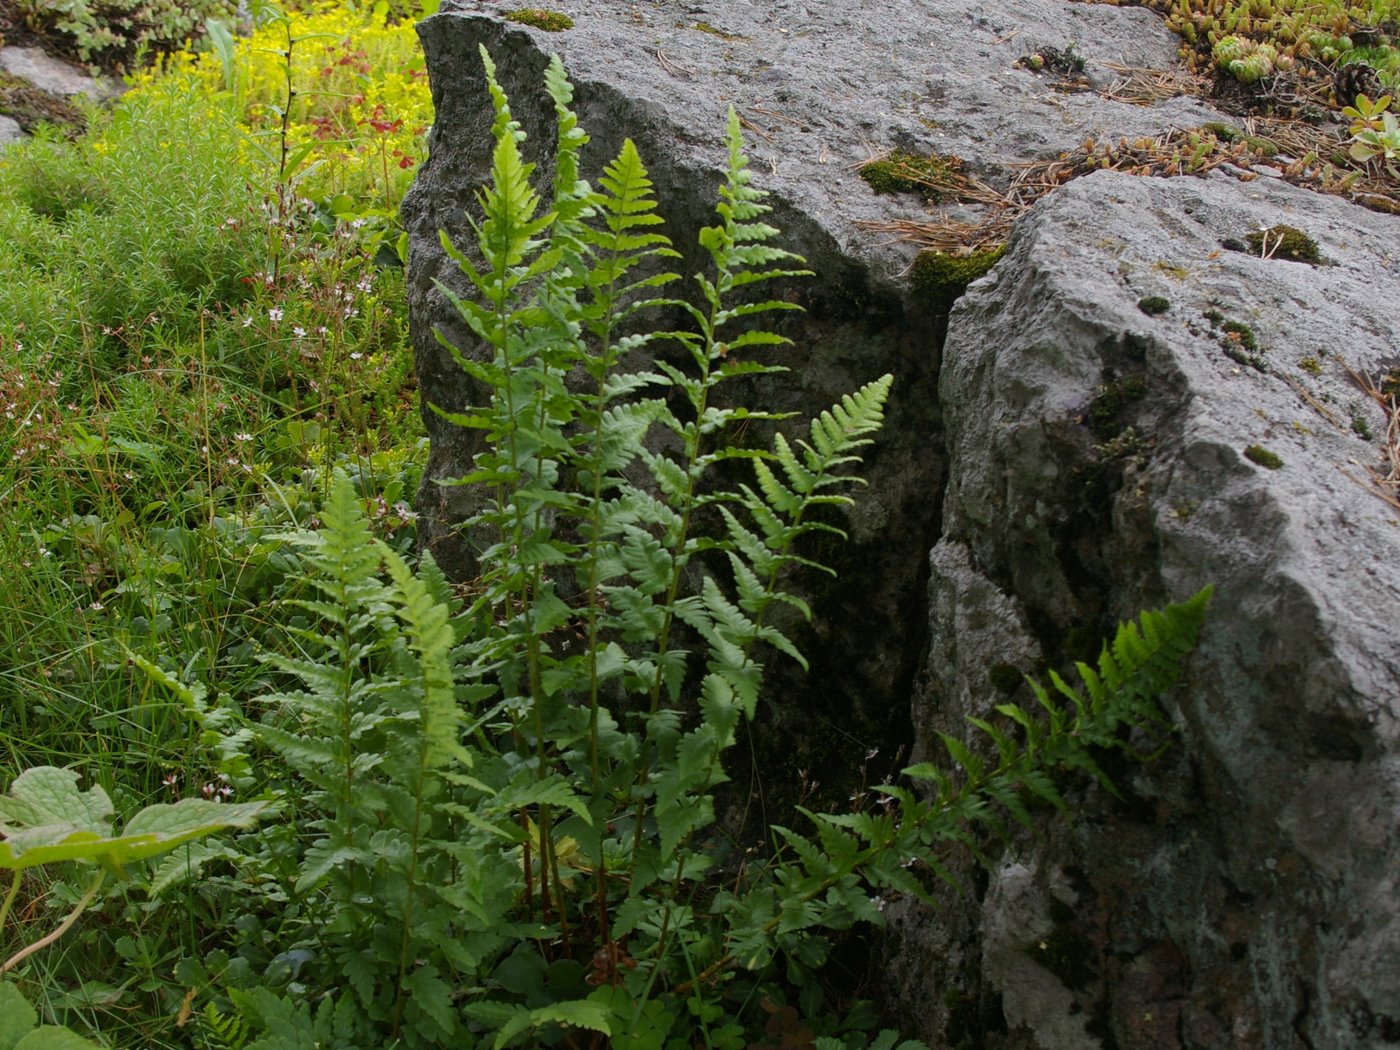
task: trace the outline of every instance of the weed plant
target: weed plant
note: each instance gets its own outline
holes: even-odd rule
[[[137,661],[159,661],[191,688],[217,682],[207,701],[214,720],[275,679],[254,653],[293,646],[266,608],[269,598],[301,590],[301,559],[271,534],[313,518],[319,480],[337,465],[354,478],[378,534],[405,550],[412,544],[412,493],[421,452],[393,209],[420,151],[400,168],[382,130],[352,120],[331,139],[315,139],[314,112],[270,124],[225,90],[218,59],[180,55],[164,71],[140,76],[122,100],[73,142],[49,133],[0,154],[0,488],[8,506],[0,531],[6,585],[0,595],[0,764],[9,774],[42,764],[73,767],[109,793],[121,813],[184,797],[246,797],[260,787],[206,737],[197,706],[152,679]],[[68,1021],[121,1046],[168,1046],[188,987],[174,974],[179,959],[205,954],[205,938],[222,936],[223,915],[197,898],[167,908],[116,895],[90,909],[98,917],[27,963],[20,977],[44,1018]],[[426,85],[388,68],[358,66],[353,75],[367,95],[395,76],[399,87],[379,97],[385,122],[415,129],[429,122]],[[76,890],[60,872],[28,878],[17,913],[42,919],[73,906]],[[263,14],[294,35],[309,33],[301,14]],[[370,19],[341,13],[337,46]],[[233,47],[245,65],[268,41],[241,38]],[[317,142],[324,154],[295,156],[302,140]],[[382,15],[366,32],[387,34]]]

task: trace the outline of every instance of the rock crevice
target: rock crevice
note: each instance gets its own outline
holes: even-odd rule
[[[1026,690],[1019,676],[1089,657],[1116,622],[1214,583],[1217,594],[1204,639],[1169,707],[1181,742],[1152,766],[1116,768],[1124,799],[1086,788],[1072,799],[1078,819],[1014,842],[992,872],[967,869],[966,891],[937,913],[895,906],[884,958],[889,1007],[932,1045],[1045,1050],[1096,1047],[1367,1047],[1391,1045],[1400,1031],[1400,842],[1400,647],[1400,513],[1363,485],[1384,421],[1348,375],[1396,369],[1400,221],[1267,178],[1145,178],[1105,171],[1069,182],[1017,221],[1003,259],[945,314],[904,276],[914,251],[864,225],[919,214],[916,198],[874,195],[853,168],[890,145],[956,155],[985,176],[1097,139],[1145,135],[1222,118],[1196,98],[1133,106],[1084,91],[1067,95],[1015,59],[1029,48],[1079,40],[1091,89],[1114,62],[1166,66],[1176,44],[1149,11],[1032,0],[994,5],[932,0],[897,6],[737,0],[721,5],[593,0],[563,7],[576,28],[552,35],[501,23],[470,2],[421,26],[437,111],[431,154],[404,208],[412,240],[409,293],[423,397],[451,411],[478,397],[433,333],[474,350],[433,283],[455,284],[436,231],[460,235],[489,162],[489,112],[476,47],[490,48],[535,161],[546,162],[554,128],[540,76],[551,49],[565,59],[594,169],[631,136],[648,166],[686,273],[722,175],[724,109],[737,106],[786,246],[805,255],[817,277],[786,290],[808,309],[784,322],[798,349],[773,407],[812,414],[861,383],[892,370],[897,386],[836,585],[820,593],[812,676],[776,680],[770,732],[817,760],[832,721],[889,756],[937,757],[937,738]],[[427,542],[451,573],[470,574],[471,552],[455,531],[463,491],[438,483],[467,472],[472,435],[426,415],[434,445],[420,502]],[[1322,262],[1299,262],[1239,247],[1281,223],[1316,240]]]

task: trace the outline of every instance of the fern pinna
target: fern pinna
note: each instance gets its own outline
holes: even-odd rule
[[[274,695],[262,741],[301,776],[309,837],[294,886],[305,928],[298,944],[328,991],[314,1004],[251,990],[233,1001],[263,1034],[247,1050],[316,1044],[493,1047],[524,1044],[634,1048],[742,1047],[765,1023],[753,1006],[795,981],[810,1005],[829,930],[879,919],[878,894],[895,889],[923,893],[901,863],[1002,810],[1023,820],[1022,789],[1058,800],[1042,770],[1051,762],[1097,772],[1090,745],[1112,746],[1120,725],[1139,725],[1193,638],[1205,600],[1120,640],[1096,675],[1084,669],[1087,699],[1053,677],[1062,703],[1041,692],[1043,718],[1005,706],[1006,727],[984,724],[1003,758],[988,769],[950,738],[962,778],[919,767],[906,771],[931,789],[885,788],[893,804],[877,814],[815,815],[816,839],[776,827],[772,855],[718,877],[713,791],[727,779],[722,759],[763,695],[764,660],[774,652],[804,663],[782,624],[813,612],[787,585],[791,569],[825,572],[803,537],[835,533],[864,451],[881,426],[892,377],[877,377],[766,450],[738,446],[732,431],[755,420],[775,428],[783,416],[726,400],[736,379],[784,370],[765,356],[788,341],[762,321],[794,305],[772,296],[772,283],[803,277],[802,260],[775,245],[764,193],[752,183],[735,112],[728,114],[728,162],[713,224],[699,233],[710,267],[695,279],[695,301],[663,294],[677,279],[645,166],[628,140],[592,184],[581,177],[579,156],[588,139],[571,108],[573,90],[556,58],[545,76],[558,132],[547,200],[520,150],[525,137],[483,49],[486,84],[495,108],[493,166],[466,243],[441,242],[464,276],[465,295],[441,286],[479,344],[448,349],[484,393],[483,404],[445,418],[481,432],[484,447],[461,482],[489,494],[463,533],[481,543],[465,609],[450,615],[453,592],[428,558],[417,574],[370,535],[349,480],[332,484],[319,531],[286,537],[304,549],[316,597],[300,601],[304,656],[269,658],[305,688]],[[650,332],[637,316],[649,310],[683,322]]]

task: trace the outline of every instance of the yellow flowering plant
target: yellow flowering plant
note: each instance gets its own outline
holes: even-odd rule
[[[211,52],[178,52],[159,67],[134,78],[136,91],[200,91],[225,97],[249,133],[249,161],[270,163],[285,178],[296,176],[299,193],[338,215],[394,214],[424,152],[424,139],[433,117],[426,70],[411,21],[393,21],[384,2],[369,11],[325,2],[306,9],[281,11],[268,4],[256,9],[247,35],[235,36],[219,23],[210,23]],[[296,158],[296,172],[285,171],[287,158]]]

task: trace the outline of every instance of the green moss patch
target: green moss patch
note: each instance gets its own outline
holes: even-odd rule
[[[1260,445],[1251,445],[1244,450],[1243,455],[1250,461],[1266,469],[1273,470],[1279,469],[1284,465],[1282,459],[1276,454]]]
[[[1251,252],[1265,258],[1302,262],[1318,265],[1324,261],[1315,240],[1302,231],[1290,225],[1279,224],[1270,228],[1253,232],[1247,235],[1245,240]]]
[[[1105,383],[1098,388],[1087,414],[1087,420],[1091,433],[1101,441],[1109,441],[1115,438],[1123,431],[1125,410],[1146,395],[1146,381],[1143,375],[1133,375],[1116,382]]]
[[[1169,300],[1161,296],[1149,296],[1140,299],[1137,305],[1142,312],[1150,316],[1159,315],[1169,310],[1171,305]]]
[[[745,39],[741,34],[728,33],[705,21],[697,21],[689,26],[690,29],[708,34],[719,38],[726,41],[740,40]]]
[[[507,12],[504,16],[507,20],[548,32],[558,32],[573,28],[574,22],[571,17],[560,12],[535,8],[524,8]]]
[[[1004,245],[991,249],[976,251],[964,256],[929,250],[919,253],[911,270],[911,279],[916,290],[925,295],[940,309],[947,310],[972,281],[986,274],[1004,254]]]
[[[868,162],[858,169],[859,176],[878,194],[905,193],[917,193],[934,202],[953,198],[953,189],[962,167],[962,159],[952,156],[930,155],[923,158],[898,149],[885,156]]]
[[[1236,362],[1262,372],[1268,372],[1268,365],[1263,355],[1264,351],[1251,327],[1241,322],[1229,318],[1216,310],[1208,310],[1203,315],[1217,331],[1220,337],[1219,342],[1227,357]]]

